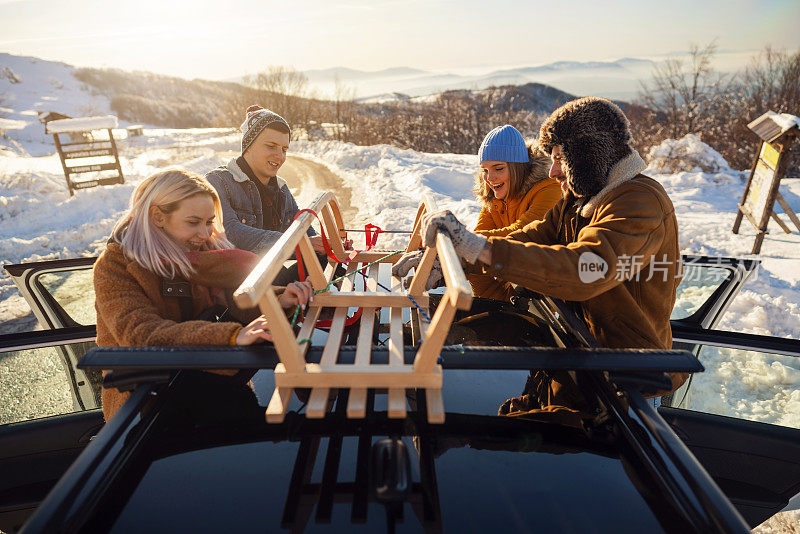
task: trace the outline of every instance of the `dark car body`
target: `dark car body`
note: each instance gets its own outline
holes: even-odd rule
[[[219,349],[101,349],[84,356],[94,334],[93,327],[76,321],[58,294],[76,272],[90,272],[91,259],[8,266],[46,331],[0,336],[0,350],[18,355],[47,348],[61,359],[73,407],[69,413],[44,414],[0,425],[0,529],[12,532],[24,526],[26,532],[235,531],[389,531],[744,532],[780,510],[800,489],[800,430],[681,408],[691,384],[658,403],[643,397],[669,371],[700,371],[696,357],[704,345],[731,346],[798,357],[800,345],[794,340],[717,331],[712,328],[756,264],[732,259],[687,258],[689,264],[718,270],[725,275],[673,324],[678,351],[655,352],[636,359],[635,351],[607,351],[583,348],[581,325],[558,302],[533,297],[542,335],[553,338],[553,347],[519,349],[447,348],[443,351],[445,424],[432,426],[424,417],[424,394],[409,392],[409,416],[399,420],[387,418],[385,395],[372,390],[366,419],[346,418],[346,392],[340,391],[324,419],[307,419],[297,398],[283,424],[266,424],[263,415],[277,357],[270,347]],[[593,418],[577,428],[556,420],[496,416],[499,404],[521,392],[530,368],[570,372],[595,410]],[[110,383],[133,392],[121,411],[105,426],[97,408],[99,369],[112,369]],[[258,369],[252,389],[232,379],[199,371],[214,368]],[[65,278],[56,284],[42,274]],[[308,360],[320,357],[312,347]]]

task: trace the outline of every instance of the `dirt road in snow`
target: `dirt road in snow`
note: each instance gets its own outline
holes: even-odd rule
[[[351,205],[351,189],[344,185],[342,180],[325,166],[319,163],[303,158],[295,156],[288,156],[280,171],[280,176],[286,180],[291,188],[298,187],[302,190],[312,189],[316,192],[329,191],[334,193],[339,204],[345,224],[353,220],[357,212]],[[304,203],[298,200],[300,207],[304,207]]]

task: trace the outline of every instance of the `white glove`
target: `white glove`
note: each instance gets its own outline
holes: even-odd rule
[[[447,210],[430,214],[426,214],[421,221],[421,234],[424,245],[428,247],[436,245],[436,232],[445,232],[450,238],[457,254],[471,264],[475,263],[487,242],[487,238],[469,231],[454,215],[451,211]]]
[[[421,262],[424,251],[416,251],[403,254],[397,262],[392,267],[392,275],[399,278],[405,277],[412,268],[417,268]],[[443,285],[443,274],[438,257],[435,258],[425,286],[425,290],[429,290]],[[406,278],[403,283],[404,287],[408,289],[413,278]]]

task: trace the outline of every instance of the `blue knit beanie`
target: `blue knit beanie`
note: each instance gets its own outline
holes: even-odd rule
[[[504,125],[495,128],[486,135],[480,147],[478,154],[479,162],[490,161],[517,162],[524,163],[529,162],[528,151],[523,136],[517,129],[510,125]]]

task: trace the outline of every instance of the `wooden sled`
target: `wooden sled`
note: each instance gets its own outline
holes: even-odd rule
[[[400,279],[391,277],[391,292],[380,289],[378,283],[379,263],[394,264],[401,254],[386,258],[388,251],[360,251],[346,266],[349,276],[341,281],[341,286],[315,295],[296,337],[273,289],[272,282],[298,246],[315,291],[324,290],[333,278],[338,263],[331,261],[323,273],[306,232],[316,217],[304,211],[261,260],[233,296],[242,307],[258,306],[269,322],[280,363],[275,368],[275,389],[266,412],[266,421],[278,423],[283,421],[294,388],[312,388],[305,412],[308,418],[323,418],[328,409],[329,389],[334,388],[349,388],[347,411],[348,418],[364,418],[366,409],[367,390],[371,388],[388,390],[388,417],[403,419],[406,415],[406,388],[425,390],[428,422],[443,423],[444,409],[441,392],[443,371],[437,360],[456,310],[470,308],[472,293],[449,237],[440,233],[435,246],[427,249],[407,291],[403,289]],[[343,223],[335,195],[327,192],[318,196],[309,208],[320,217],[326,235],[331,237],[331,248],[338,259],[348,258],[341,242]],[[316,322],[325,306],[334,309],[330,330],[319,364],[306,363],[305,354],[309,343],[300,341],[310,338]],[[348,307],[362,307],[354,364],[337,364]],[[411,299],[427,313],[429,300],[424,288],[436,255],[440,259],[446,287],[445,293],[429,323],[416,309]],[[388,338],[389,364],[371,364],[372,342],[376,308],[388,308]],[[419,345],[412,365],[404,362],[403,331],[403,310],[414,308],[414,316],[419,318]],[[421,246],[420,223],[423,214],[437,210],[434,200],[426,196],[418,210],[407,251],[417,250]],[[354,291],[356,269],[379,260],[367,269],[364,291]]]

